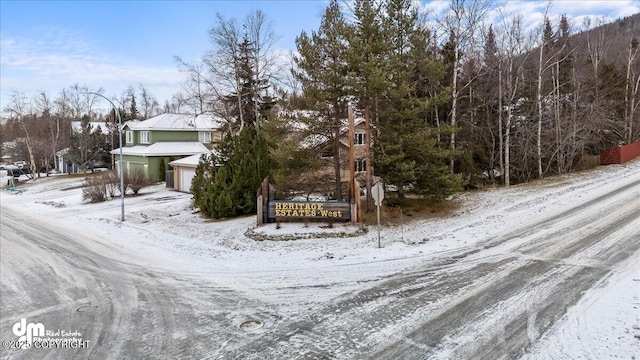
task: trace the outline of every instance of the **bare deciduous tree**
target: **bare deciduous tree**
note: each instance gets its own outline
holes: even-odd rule
[[[452,86],[451,93],[452,101],[450,117],[451,128],[455,128],[458,114],[458,103],[461,91],[462,90],[458,82],[463,62],[463,54],[465,51],[472,52],[471,50],[475,45],[475,37],[477,29],[489,9],[490,2],[479,0],[450,0],[449,7],[449,11],[439,23],[446,33],[450,34],[454,46],[453,53],[454,57],[452,79]],[[450,137],[450,145],[451,149],[455,149],[456,144],[455,139],[455,131],[452,131]],[[451,166],[453,169],[453,160],[451,160]]]
[[[502,71],[505,75],[501,75],[500,88],[501,97],[503,97],[500,111],[502,112],[502,106],[505,106],[506,116],[504,126],[504,182],[505,186],[510,186],[511,149],[511,133],[515,109],[520,106],[517,96],[522,83],[522,74],[524,69],[524,65],[529,48],[524,35],[521,15],[515,15],[509,18],[504,17],[502,22],[503,32],[503,38],[502,49],[505,65]]]
[[[261,84],[266,81],[273,82],[277,66],[277,54],[273,51],[273,47],[279,38],[275,33],[273,29],[273,23],[267,17],[265,13],[259,10],[256,10],[249,13],[245,20],[244,26],[246,29],[248,39],[251,45],[252,55],[254,62],[254,70],[255,84]],[[258,102],[254,102],[255,119],[261,119]],[[262,94],[262,89],[254,89],[253,91],[263,96],[268,94]]]
[[[32,117],[32,113],[29,100],[23,92],[13,91],[9,98],[9,104],[2,110],[11,118],[16,120],[22,130],[25,137],[25,142],[28,150],[31,174],[35,174],[37,169],[34,151],[34,146],[31,126],[28,126],[26,122],[28,117]]]
[[[159,108],[159,104],[156,98],[140,83],[138,84],[140,103],[140,108],[142,112],[141,115],[143,119],[147,119],[157,114]]]
[[[640,48],[637,38],[633,38],[629,40],[629,44],[627,58],[627,65],[625,83],[625,116],[626,138],[627,143],[631,143],[633,140],[633,126],[636,108],[636,100],[638,93],[640,82],[640,76],[634,70],[634,63],[637,61]]]
[[[38,93],[35,99],[36,108],[44,124],[43,124],[47,131],[46,139],[48,140],[48,144],[42,144],[46,149],[48,145],[48,151],[46,151],[43,160],[45,169],[48,177],[49,164],[53,162],[55,167],[56,159],[56,153],[58,150],[58,145],[61,132],[61,119],[54,112],[53,106],[54,104],[50,97],[45,91],[41,90]]]
[[[182,86],[185,93],[178,93],[173,95],[172,102],[179,112],[183,106],[189,107],[192,113],[201,114],[210,110],[210,102],[214,96],[210,93],[216,91],[214,84],[208,78],[204,64],[201,62],[188,62],[177,56],[173,56],[178,64],[181,72],[187,74],[187,78]]]
[[[246,40],[252,62],[250,65],[255,87],[249,90],[258,97],[265,97],[266,83],[271,83],[277,79],[277,71],[278,59],[272,47],[277,40],[272,24],[262,11],[257,10],[249,13],[241,25],[236,18],[226,18],[220,14],[216,14],[215,24],[209,32],[212,49],[204,55],[201,61],[191,62],[185,60],[178,56],[174,57],[180,68],[187,76],[187,80],[183,86],[184,94],[171,100],[178,108],[187,103],[196,114],[211,111],[222,117],[231,124],[238,122],[238,131],[246,125],[246,114],[241,111],[236,119],[228,107],[228,101],[222,101],[231,97],[236,102],[235,107],[242,108],[243,91],[242,76],[242,43]],[[252,118],[261,119],[257,102],[254,103]]]
[[[234,18],[228,19],[218,13],[216,16],[216,25],[211,29],[209,33],[213,49],[203,58],[203,62],[212,78],[209,83],[212,84],[212,91],[218,95],[217,101],[221,99],[220,95],[230,93],[236,94],[237,104],[238,108],[242,108],[240,68],[240,50],[239,46],[242,40],[241,27]],[[229,116],[230,112],[222,110],[221,115],[229,122],[234,121]],[[240,131],[244,126],[244,114],[240,112],[239,117]]]

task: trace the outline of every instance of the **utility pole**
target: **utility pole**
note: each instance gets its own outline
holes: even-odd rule
[[[369,114],[369,107],[368,102],[365,106],[365,155],[366,185],[366,203],[367,213],[372,212],[374,204],[373,205],[372,190],[372,175],[371,156],[371,152],[370,148],[371,144],[371,134]]]
[[[359,200],[359,194],[355,194],[355,169],[354,146],[355,135],[354,128],[354,121],[353,108],[350,102],[348,105],[348,125],[349,147],[349,175],[350,195],[350,199],[357,201]]]
[[[88,92],[87,94],[98,96],[104,99],[110,103],[113,109],[117,116],[119,125],[118,128],[120,148],[119,149],[119,167],[118,171],[120,176],[120,186],[121,208],[121,221],[125,221],[124,204],[124,197],[125,193],[124,182],[124,176],[123,172],[124,170],[122,140],[122,122],[119,110],[117,109],[112,101],[106,97],[98,93]]]

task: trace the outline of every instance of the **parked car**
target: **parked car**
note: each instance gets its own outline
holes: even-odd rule
[[[89,168],[92,172],[96,172],[107,171],[109,170],[109,168],[107,164],[103,162],[97,162],[95,163],[90,165]]]
[[[54,166],[48,165],[50,166],[40,166],[38,170],[39,173],[50,173],[54,170]]]
[[[12,169],[8,170],[11,171],[14,178],[16,178],[20,176],[21,175],[29,175],[31,172],[29,168],[23,168],[21,169]]]
[[[30,175],[31,171],[30,171],[29,167],[22,167],[22,168],[15,165],[6,165],[5,168],[9,175],[14,177],[15,178],[19,177],[21,175]]]

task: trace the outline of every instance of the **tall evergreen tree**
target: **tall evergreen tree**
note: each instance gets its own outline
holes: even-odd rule
[[[336,199],[342,200],[340,145],[339,140],[343,124],[342,119],[346,118],[347,113],[348,87],[347,77],[348,71],[347,57],[348,43],[348,28],[337,0],[332,0],[325,11],[318,31],[312,31],[310,36],[304,31],[296,39],[296,44],[299,55],[294,59],[299,70],[294,71],[294,76],[301,82],[303,94],[308,108],[316,111],[319,115],[310,126],[312,131],[324,136],[328,139],[332,150]]]
[[[194,203],[205,215],[216,218],[229,217],[253,213],[256,211],[256,191],[265,177],[269,175],[272,165],[267,142],[259,129],[262,119],[266,118],[272,103],[264,99],[260,94],[265,85],[257,80],[251,66],[254,62],[251,45],[246,36],[239,46],[240,56],[237,76],[241,85],[240,90],[225,97],[230,114],[235,116],[238,133],[230,132],[221,143],[216,146],[216,152],[209,158],[203,157],[197,167],[191,190],[194,195]]]
[[[378,133],[375,144],[374,161],[377,173],[387,184],[396,185],[398,198],[403,199],[406,191],[437,198],[442,198],[461,188],[462,179],[453,173],[446,163],[453,158],[454,153],[438,141],[438,128],[432,128],[428,119],[436,106],[449,99],[447,88],[434,90],[445,74],[444,65],[435,58],[429,43],[430,32],[420,23],[417,12],[409,0],[388,0],[385,27],[389,37],[390,50],[387,55],[389,63],[388,68],[389,85],[385,93],[385,102],[381,109]]]
[[[254,68],[255,63],[253,46],[245,35],[242,42],[239,45],[237,74],[239,81],[239,89],[223,97],[223,102],[229,110],[228,113],[232,119],[236,119],[235,126],[240,132],[244,126],[251,126],[257,129],[261,128],[261,123],[274,104],[270,97],[264,96],[265,90],[269,87],[267,79],[257,78]]]
[[[138,113],[135,95],[134,91],[132,90],[130,93],[131,98],[130,111],[129,118],[134,120],[138,118]]]
[[[371,195],[372,181],[371,152],[371,129],[372,123],[376,123],[378,118],[377,106],[383,100],[388,84],[388,56],[390,51],[388,30],[384,26],[382,2],[377,2],[370,0],[356,0],[354,4],[354,22],[351,26],[348,38],[349,44],[348,57],[350,88],[352,95],[358,102],[357,106],[364,111],[366,121],[365,148],[366,155],[365,159],[366,171],[365,187],[367,196],[366,207],[367,211],[373,211],[374,205]]]
[[[203,156],[196,170],[196,174],[192,183],[191,191],[194,195],[194,203],[205,215],[215,218],[230,217],[254,213],[256,209],[256,191],[265,177],[269,175],[271,164],[268,145],[264,137],[256,131],[255,127],[247,125],[238,135],[227,135],[218,148],[218,152],[210,158]]]

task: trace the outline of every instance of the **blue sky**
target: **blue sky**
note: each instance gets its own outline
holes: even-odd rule
[[[129,85],[143,84],[162,103],[180,90],[182,77],[172,56],[177,55],[186,60],[198,60],[210,47],[208,32],[213,25],[216,13],[242,21],[251,10],[258,9],[263,11],[273,23],[275,33],[280,37],[277,47],[283,50],[295,50],[295,39],[303,30],[308,31],[317,29],[328,0],[254,1],[12,1],[0,0],[0,108],[4,108],[9,94],[16,89],[31,97],[42,89],[54,98],[61,89],[76,83],[85,84],[92,89],[103,87],[108,97],[120,95]],[[640,1],[579,1],[555,0],[550,11],[551,15],[567,14],[579,26],[585,16],[603,16],[614,19],[640,12]],[[523,13],[528,25],[533,26],[541,20],[546,1],[506,1],[498,4],[508,13]],[[436,14],[446,8],[448,1],[419,1],[425,9]]]

